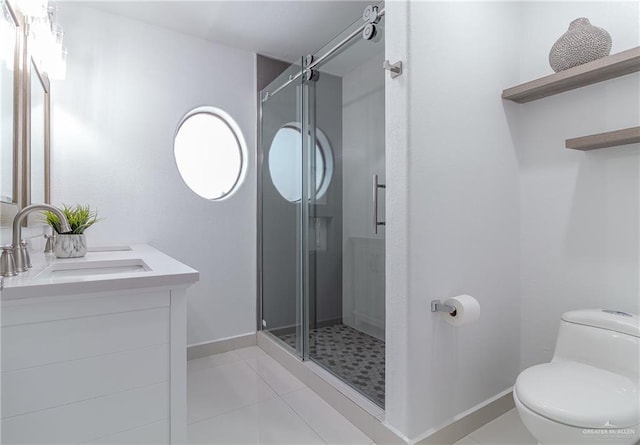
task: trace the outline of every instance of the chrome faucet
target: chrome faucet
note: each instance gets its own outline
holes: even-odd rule
[[[30,266],[28,258],[28,253],[26,249],[26,245],[21,243],[21,235],[22,223],[25,217],[30,213],[34,211],[49,211],[55,214],[60,220],[60,225],[61,233],[71,232],[71,228],[65,215],[57,208],[47,204],[35,204],[26,207],[19,211],[14,218],[13,223],[12,243],[11,250],[13,254],[13,262],[9,260],[1,262],[2,270],[0,270],[0,275],[5,276],[12,276],[17,273],[27,271]],[[3,257],[9,255],[6,248],[2,253]],[[11,263],[14,263],[14,270],[11,270]]]

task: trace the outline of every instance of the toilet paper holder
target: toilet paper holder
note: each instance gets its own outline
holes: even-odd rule
[[[431,312],[446,312],[450,314],[451,316],[455,316],[456,314],[456,308],[452,306],[445,304],[442,303],[441,300],[434,300],[432,301],[431,302]]]

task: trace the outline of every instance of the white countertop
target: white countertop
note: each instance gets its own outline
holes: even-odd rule
[[[142,244],[127,246],[131,250],[112,250],[108,247],[95,251],[89,251],[85,257],[79,258],[60,259],[51,254],[30,252],[33,268],[14,277],[4,277],[4,287],[0,293],[2,301],[29,298],[99,292],[117,291],[121,290],[164,287],[169,288],[186,288],[199,280],[199,272],[187,266],[167,255],[147,245]],[[148,270],[78,276],[63,276],[51,277],[47,272],[55,268],[71,265],[91,266],[83,263],[108,264],[121,260],[141,260]]]

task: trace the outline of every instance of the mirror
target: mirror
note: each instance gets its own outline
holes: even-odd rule
[[[30,55],[34,51],[29,48],[31,40],[27,38],[27,28],[24,17],[14,6],[13,0],[0,0],[0,225],[5,227],[10,226],[16,213],[23,207],[33,203],[50,203],[50,84],[48,76],[41,71]]]
[[[17,188],[17,177],[18,145],[15,139],[15,119],[17,95],[15,66],[18,43],[18,23],[16,17],[8,4],[5,0],[1,0],[0,31],[0,202],[8,204],[18,205]],[[3,206],[3,215],[7,209]]]
[[[30,108],[28,118],[28,152],[25,157],[27,171],[24,178],[29,178],[29,182],[26,195],[30,198],[24,205],[45,203],[49,203],[49,141],[49,81],[46,75],[42,74],[31,57],[30,61],[29,86],[29,98]]]

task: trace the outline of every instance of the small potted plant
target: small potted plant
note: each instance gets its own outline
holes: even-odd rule
[[[84,231],[98,221],[97,212],[91,209],[89,205],[76,204],[75,206],[69,206],[65,205],[60,209],[67,219],[72,231],[67,233],[60,233],[60,219],[54,213],[47,211],[44,212],[46,223],[52,227],[56,235],[56,239],[54,249],[55,256],[59,258],[75,258],[85,256],[87,251],[87,245]]]

